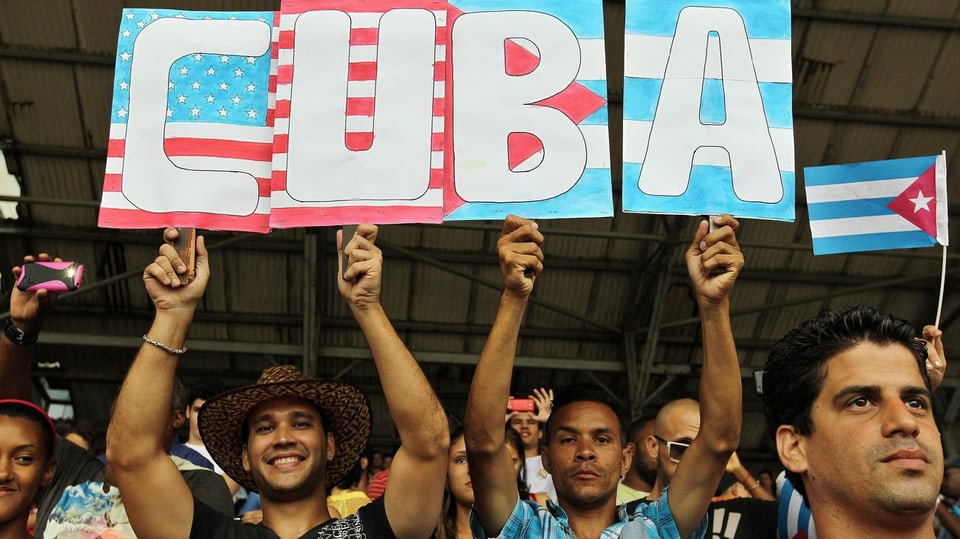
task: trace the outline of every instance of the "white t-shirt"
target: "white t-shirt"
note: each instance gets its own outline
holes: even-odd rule
[[[528,491],[533,494],[540,493],[545,493],[549,498],[555,502],[557,501],[556,491],[550,474],[543,468],[541,458],[538,454],[537,456],[525,458],[525,469]]]
[[[224,471],[214,460],[209,452],[203,444],[184,443],[183,445],[190,448],[199,453],[210,462],[213,466],[216,473],[220,475],[225,475]]]

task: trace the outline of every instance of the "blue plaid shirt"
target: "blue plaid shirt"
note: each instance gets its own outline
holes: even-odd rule
[[[616,522],[602,531],[601,539],[681,539],[664,490],[656,501],[639,504],[633,513],[628,515],[624,506],[617,506]],[[519,500],[501,531],[497,539],[577,539],[570,526],[566,512],[548,499],[547,509],[533,501]],[[475,539],[486,539],[487,537],[475,513],[471,512],[471,529]],[[704,539],[708,522],[705,514],[703,520],[690,539]]]

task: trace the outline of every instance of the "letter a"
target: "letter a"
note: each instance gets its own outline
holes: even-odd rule
[[[640,190],[649,195],[679,196],[687,190],[693,162],[698,149],[724,149],[729,156],[734,192],[742,201],[776,203],[783,198],[783,188],[774,146],[770,135],[744,24],[739,13],[729,8],[703,7],[687,7],[681,10],[638,184]],[[723,91],[726,121],[720,125],[702,123],[700,116],[705,63],[709,36],[712,31],[719,35]]]

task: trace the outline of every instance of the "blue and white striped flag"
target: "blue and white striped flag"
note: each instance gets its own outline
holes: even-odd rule
[[[785,473],[781,472],[776,479],[778,504],[778,534],[780,539],[817,539],[816,527],[809,506],[801,493],[796,490],[790,480],[786,478]]]
[[[946,159],[944,154],[932,156],[806,168],[804,172],[809,218],[815,255],[876,250],[932,246],[937,243],[948,245],[947,217]]]

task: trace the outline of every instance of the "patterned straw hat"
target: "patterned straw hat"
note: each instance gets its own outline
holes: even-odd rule
[[[200,436],[215,462],[233,479],[248,490],[259,491],[251,475],[242,466],[241,448],[246,444],[244,424],[253,408],[266,401],[283,397],[298,397],[314,403],[323,415],[327,431],[334,434],[336,445],[335,455],[326,466],[326,485],[336,485],[356,463],[367,443],[371,428],[371,419],[368,401],[359,388],[337,381],[317,379],[306,379],[300,369],[290,364],[265,368],[256,384],[225,392],[205,402],[199,411],[198,424]]]

